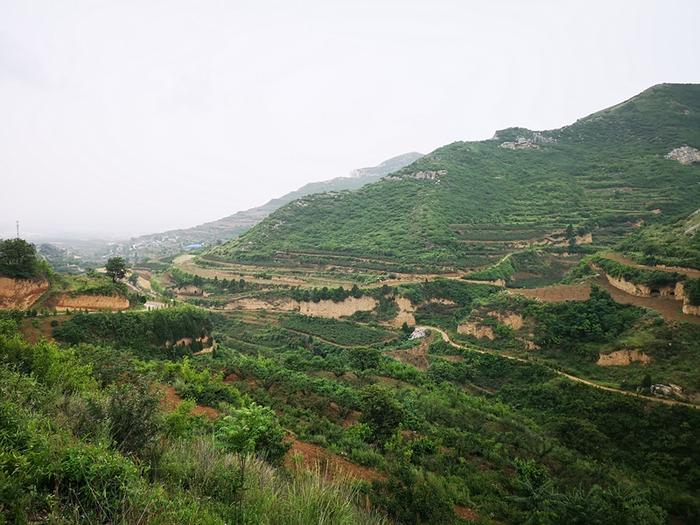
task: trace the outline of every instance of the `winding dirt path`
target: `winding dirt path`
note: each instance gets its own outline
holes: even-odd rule
[[[668,399],[647,396],[633,392],[618,389],[601,385],[592,381],[581,378],[553,368],[540,363],[535,363],[548,369],[558,375],[566,378],[574,382],[586,385],[597,389],[620,394],[641,399],[647,401],[661,403],[661,404],[683,406],[696,409],[700,408],[697,404]],[[514,361],[531,364],[534,362],[521,358],[502,354],[480,348],[473,346],[467,347],[454,342],[444,330],[437,327],[424,325],[416,328],[430,329],[441,334],[443,341],[456,348],[468,351],[473,351],[483,354],[490,354]]]

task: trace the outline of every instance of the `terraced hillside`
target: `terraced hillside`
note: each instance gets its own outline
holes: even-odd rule
[[[338,255],[353,257],[352,265],[364,262],[398,270],[420,265],[437,269],[444,267],[471,268],[491,264],[512,250],[534,245],[552,245],[567,249],[570,245],[592,243],[597,247],[618,243],[621,235],[635,231],[642,224],[663,224],[694,212],[700,199],[700,168],[693,164],[693,146],[700,146],[700,86],[664,84],[650,88],[634,98],[557,130],[536,132],[516,127],[498,132],[492,139],[478,142],[457,142],[443,147],[383,179],[354,192],[326,193],[305,197],[284,206],[246,234],[212,250],[205,257],[211,259],[285,264],[314,262],[339,264]]]
[[[356,169],[349,176],[337,177],[323,181],[309,183],[296,190],[275,198],[260,206],[237,212],[227,217],[189,228],[145,235],[132,239],[127,245],[121,246],[120,250],[131,255],[150,256],[162,256],[178,254],[188,245],[197,244],[209,245],[217,241],[231,239],[250,229],[283,205],[305,196],[324,192],[344,190],[356,190],[363,186],[377,181],[383,176],[399,169],[420,158],[422,154],[415,152],[409,152],[386,160],[376,166]]]

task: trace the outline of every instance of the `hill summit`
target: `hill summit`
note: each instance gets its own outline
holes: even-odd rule
[[[599,245],[608,245],[644,223],[659,223],[691,213],[700,201],[700,166],[673,158],[673,150],[700,147],[700,85],[661,84],[651,88],[626,101],[555,130],[533,131],[518,127],[499,131],[490,140],[451,143],[357,191],[324,193],[303,197],[282,207],[244,235],[211,250],[206,257],[243,262],[307,261],[337,262],[339,256],[382,263],[388,268],[419,265],[468,268],[493,263],[514,247],[545,243],[568,231]]]

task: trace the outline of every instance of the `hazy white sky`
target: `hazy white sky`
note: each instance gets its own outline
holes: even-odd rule
[[[327,179],[408,151],[428,152],[451,141],[489,138],[496,129],[519,124],[536,130],[557,127],[627,98],[658,82],[700,82],[700,1],[502,1],[432,0],[264,1],[162,0],[106,1],[0,0],[0,236],[12,233],[18,218],[25,234],[130,235],[198,224],[259,204],[310,181]]]

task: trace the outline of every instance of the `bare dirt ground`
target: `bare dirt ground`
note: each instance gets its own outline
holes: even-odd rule
[[[630,304],[654,310],[660,314],[665,319],[671,321],[685,321],[697,324],[700,324],[700,317],[698,316],[684,314],[682,311],[682,302],[676,300],[672,297],[659,296],[651,297],[641,297],[629,294],[613,286],[603,277],[599,277],[594,281],[608,292],[616,302],[624,304]]]
[[[395,300],[399,308],[399,312],[395,318],[388,323],[393,327],[400,328],[404,322],[411,326],[415,325],[416,321],[414,316],[415,308],[409,299],[401,297],[397,297]]]
[[[176,391],[175,388],[169,385],[162,385],[160,390],[164,392],[164,397],[161,402],[163,407],[166,411],[173,411],[181,404],[183,400]],[[191,415],[202,415],[212,420],[217,419],[221,414],[219,411],[211,407],[200,405],[195,405],[191,411]]]
[[[63,293],[52,296],[47,300],[46,305],[52,307],[57,311],[77,310],[100,311],[106,310],[109,311],[117,311],[129,309],[129,302],[127,298],[119,296],[97,295],[90,295],[84,294],[73,296]]]
[[[55,321],[60,324],[71,316],[59,315],[57,316],[51,316],[32,318],[23,318],[20,329],[24,337],[29,343],[34,344],[43,338],[50,341],[53,341],[53,328],[50,322]],[[34,326],[35,320],[38,327]]]
[[[556,285],[537,288],[523,289],[508,289],[509,293],[526,297],[533,299],[537,299],[544,302],[560,302],[574,300],[580,301],[587,300],[590,296],[591,287],[589,283],[580,283],[582,284],[564,285]]]
[[[298,440],[294,437],[289,437],[291,446],[285,458],[285,466],[293,470],[299,468],[312,471],[317,469],[323,476],[333,479],[343,478],[361,480],[370,482],[376,480],[386,479],[384,475],[375,469],[358,465],[317,445]]]
[[[646,354],[637,350],[619,350],[608,354],[600,354],[599,358],[596,364],[600,366],[627,366],[634,362],[640,362],[644,364],[651,362],[651,358]]]
[[[455,505],[454,510],[455,514],[461,518],[470,521],[479,521],[479,516],[475,511],[468,507],[464,506]]]
[[[427,371],[429,365],[428,352],[428,348],[433,339],[433,335],[423,338],[420,344],[414,347],[406,349],[399,349],[386,352],[386,354],[404,363],[415,367],[422,371]]]

